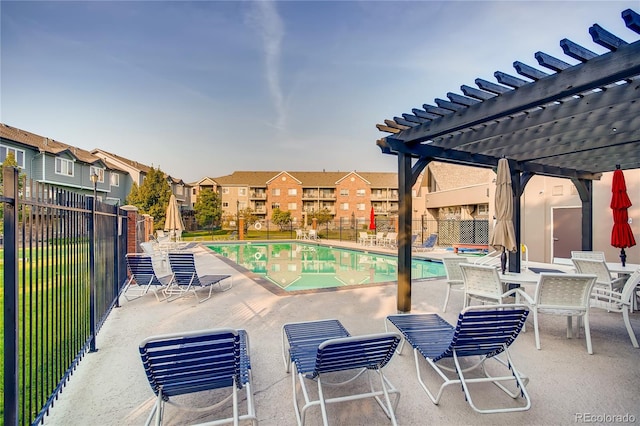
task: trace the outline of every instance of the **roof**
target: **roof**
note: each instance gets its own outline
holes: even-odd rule
[[[640,47],[640,40],[630,43],[595,24],[588,29],[594,42],[609,52],[600,55],[567,39],[560,40],[560,45],[568,58],[559,59],[539,51],[534,56],[543,70],[518,61],[513,63],[517,76],[498,71],[494,73],[497,83],[476,78],[475,87],[461,85],[461,94],[449,92],[446,99],[435,99],[435,104],[426,104],[377,125],[378,130],[392,134],[376,142],[384,153],[407,155],[421,160],[418,169],[433,160],[451,163],[495,168],[500,157],[509,159],[512,171],[548,176],[590,180],[599,179],[602,173],[615,170],[640,168]],[[620,15],[635,38],[640,34],[640,15],[628,8]]]
[[[55,155],[59,155],[66,152],[80,161],[90,164],[94,164],[98,162],[104,163],[102,159],[92,154],[88,151],[67,144],[20,129],[8,125],[0,122],[0,137],[36,149],[41,152],[49,153]]]
[[[127,165],[144,173],[148,173],[151,167],[134,160],[131,160],[116,154],[114,154],[103,149],[92,149],[92,154],[100,156],[101,154],[107,159],[111,157]]]

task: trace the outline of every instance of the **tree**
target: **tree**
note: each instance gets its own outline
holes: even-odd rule
[[[219,225],[222,214],[221,200],[218,193],[209,188],[205,188],[200,193],[194,207],[196,220],[199,227],[205,228],[210,225],[213,230],[213,227]]]
[[[134,185],[127,198],[126,203],[136,206],[141,214],[148,214],[154,218],[154,229],[162,229],[164,226],[166,211],[171,193],[171,189],[166,179],[165,175],[160,169],[151,167],[144,180],[140,186]]]
[[[252,224],[258,221],[258,217],[254,214],[254,211],[250,208],[247,208],[243,209],[238,212],[239,216],[239,217],[244,219],[244,230],[245,234],[248,230],[248,227]]]
[[[318,225],[326,224],[326,223],[330,222],[333,218],[332,214],[330,212],[326,207],[321,210],[313,213],[311,216],[312,219],[315,218]]]
[[[275,208],[272,213],[271,222],[279,227],[282,232],[284,226],[291,224],[291,211],[283,211],[278,208]]]

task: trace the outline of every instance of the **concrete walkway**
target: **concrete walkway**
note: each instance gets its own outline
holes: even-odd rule
[[[288,322],[335,318],[340,320],[353,335],[385,331],[384,318],[396,312],[396,284],[310,294],[279,296],[273,294],[202,247],[195,250],[198,269],[201,274],[232,273],[234,281],[232,290],[214,294],[211,300],[198,304],[193,296],[170,302],[157,302],[152,293],[131,302],[122,299],[122,307],[114,310],[97,336],[98,352],[86,355],[45,421],[49,425],[139,425],[144,423],[154,401],[154,395],[146,379],[138,352],[138,343],[148,336],[175,332],[222,327],[245,328],[249,335],[257,415],[261,426],[284,426],[296,424],[292,403],[291,377],[285,370],[281,353],[281,326]],[[541,316],[541,350],[536,350],[532,325],[512,345],[513,363],[531,379],[527,388],[533,402],[530,411],[504,414],[478,414],[470,409],[459,386],[450,386],[445,392],[439,405],[432,404],[417,382],[413,357],[408,347],[392,359],[386,370],[387,376],[402,393],[396,413],[399,425],[550,425],[588,423],[640,422],[640,349],[633,348],[620,315],[593,309],[591,323],[594,355],[587,355],[584,337],[567,340],[564,317]],[[443,279],[413,283],[412,289],[413,313],[436,312],[454,324],[462,307],[462,293],[453,291],[446,314],[441,313],[445,284]],[[335,425],[383,425],[391,424],[374,401],[361,401],[329,405],[329,421]],[[167,406],[165,424],[178,425],[214,420],[216,413],[190,413]],[[489,384],[475,387],[481,400],[502,396]],[[308,425],[322,424],[319,408],[311,408],[307,420]],[[207,405],[207,394],[182,400],[192,404]],[[640,335],[640,314],[636,311],[632,316],[632,325]],[[437,377],[429,373],[425,376],[431,385],[436,383]],[[436,257],[443,253],[423,253]],[[502,399],[507,405],[515,402]]]

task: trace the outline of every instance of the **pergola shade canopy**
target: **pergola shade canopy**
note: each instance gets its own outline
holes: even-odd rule
[[[628,43],[595,24],[589,30],[595,43],[610,51],[601,56],[565,38],[560,44],[565,54],[579,62],[576,66],[542,52],[535,53],[535,58],[544,71],[518,61],[514,62],[514,69],[521,77],[495,72],[497,83],[476,79],[477,88],[461,85],[462,94],[447,93],[448,100],[435,99],[435,105],[426,104],[376,126],[379,130],[393,134],[376,142],[385,154],[403,153],[413,158],[496,168],[499,158],[509,158],[512,170],[547,176],[582,179],[599,179],[601,173],[615,170],[618,164],[622,170],[640,168],[640,42]],[[629,8],[621,13],[627,28],[636,34],[640,34],[640,16]]]
[[[497,169],[499,159],[507,158],[513,183],[514,210],[513,219],[516,235],[516,247],[520,247],[520,196],[532,175],[568,178],[575,184],[582,202],[582,250],[589,250],[592,245],[592,181],[597,180],[606,172],[640,168],[640,40],[640,14],[628,8],[620,14],[635,41],[628,42],[595,24],[588,29],[593,42],[607,50],[605,54],[598,54],[567,39],[559,41],[567,60],[541,52],[534,54],[539,68],[517,61],[512,64],[518,76],[499,71],[495,72],[496,83],[480,79],[475,80],[476,87],[461,85],[461,94],[448,92],[445,99],[435,99],[434,104],[425,104],[375,126],[381,131],[390,134],[376,142],[384,154],[398,155],[399,199],[398,292],[398,311],[407,313],[411,308],[411,188],[424,168],[432,161]],[[520,256],[509,256],[509,270],[520,271]]]

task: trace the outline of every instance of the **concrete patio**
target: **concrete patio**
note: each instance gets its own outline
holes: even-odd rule
[[[152,293],[133,301],[122,300],[120,308],[115,308],[97,336],[97,352],[86,355],[45,420],[47,425],[138,425],[144,423],[155,399],[142,367],[138,350],[139,342],[150,335],[220,327],[245,328],[249,334],[256,410],[260,425],[294,425],[296,421],[291,400],[291,376],[285,370],[281,353],[281,326],[288,322],[338,318],[353,335],[385,331],[384,318],[396,312],[396,286],[392,284],[300,295],[276,296],[202,247],[194,249],[199,273],[233,274],[233,289],[215,295],[199,305],[193,296],[170,302],[157,302]],[[413,355],[408,347],[392,359],[386,370],[387,376],[402,393],[396,412],[399,425],[494,425],[498,424],[537,425],[588,423],[638,422],[640,418],[640,350],[632,347],[620,314],[592,310],[591,325],[594,355],[587,354],[584,336],[567,340],[565,317],[541,316],[541,350],[536,350],[532,325],[519,336],[512,348],[514,364],[530,378],[528,390],[532,400],[532,408],[524,412],[481,415],[470,409],[459,386],[450,386],[445,392],[439,405],[433,405],[420,387],[415,374]],[[462,307],[462,293],[453,291],[446,314],[440,313],[445,291],[444,279],[437,279],[412,283],[413,313],[436,312],[454,324]],[[335,425],[385,425],[390,423],[375,402],[369,400],[329,405],[329,421]],[[168,405],[165,414],[165,423],[174,425],[211,421],[218,413],[189,413]],[[495,391],[495,387],[485,384],[476,387],[480,399],[504,398],[497,403],[515,404]],[[308,425],[321,424],[320,408],[311,408],[307,420]],[[204,394],[183,399],[195,405],[206,405],[208,397]],[[632,326],[640,334],[640,314],[636,311],[632,316]],[[429,372],[425,377],[434,386],[438,378]],[[438,257],[443,253],[431,252],[423,255]]]

